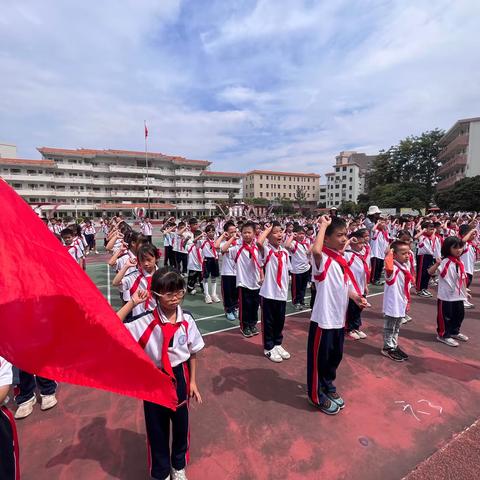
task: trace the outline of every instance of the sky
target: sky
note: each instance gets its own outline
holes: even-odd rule
[[[144,149],[144,119],[149,129],[148,150],[212,161],[214,170],[244,172],[253,168],[324,173],[330,171],[340,150],[357,150],[371,155],[398,142],[402,138],[436,128],[448,129],[460,118],[480,116],[480,38],[478,34],[479,0],[327,0],[82,0],[1,0],[0,31],[0,142],[16,144],[20,158],[41,158],[35,147]]]

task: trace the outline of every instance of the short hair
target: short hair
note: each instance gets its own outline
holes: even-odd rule
[[[207,225],[205,229],[205,233],[207,233],[213,231],[215,232],[215,226],[213,225]]]
[[[272,221],[271,225],[272,229],[271,231],[273,231],[274,228],[279,227],[282,229],[282,226],[280,222],[275,220],[276,221]]]
[[[422,229],[425,229],[433,227],[433,226],[432,222],[428,221],[426,221],[422,223],[421,226]]]
[[[186,223],[183,221],[181,221],[180,223],[179,221],[178,228],[182,228],[186,226]]]
[[[358,239],[363,238],[364,233],[365,232],[363,231],[367,229],[361,229],[354,231],[349,234],[348,237],[349,238],[354,238]]]
[[[164,293],[175,292],[179,290],[185,289],[185,281],[183,277],[175,270],[171,267],[166,266],[161,268],[154,273],[152,277],[151,290],[156,293]]]
[[[467,224],[462,224],[461,226],[460,224],[459,230],[458,232],[461,237],[463,237],[474,228],[471,226]]]
[[[235,227],[235,225],[233,221],[228,221],[224,223],[223,229],[226,233],[231,226]]]
[[[145,244],[144,244],[138,249],[137,256],[140,261],[146,257],[148,255],[153,257],[157,260],[158,260],[160,256],[157,248],[151,243],[147,243]]]
[[[444,241],[441,247],[441,256],[444,258],[448,257],[451,253],[450,252],[451,248],[456,248],[465,246],[464,245],[464,241],[459,238],[455,236],[448,236]]]
[[[251,228],[254,232],[256,230],[256,226],[254,222],[248,221],[241,225],[241,230],[243,233],[243,230],[247,228]]]
[[[334,234],[335,231],[341,229],[345,228],[346,230],[346,221],[343,219],[339,217],[333,216],[335,217],[331,217],[331,221],[330,225],[326,228],[325,235],[326,236],[328,237]]]
[[[408,247],[410,250],[410,245],[406,242],[398,240],[395,240],[390,246],[390,248],[394,250],[394,253],[398,253],[401,247]]]
[[[313,225],[309,224],[308,223],[305,227],[306,232],[307,231],[310,230],[314,230],[314,229]]]
[[[304,227],[297,224],[294,228],[293,231],[294,233],[298,233],[301,232],[305,233],[305,231]]]
[[[71,236],[75,235],[74,234],[73,230],[69,228],[64,228],[60,233],[60,235],[62,238],[69,235]]]
[[[399,230],[397,233],[397,239],[398,239],[403,236],[408,236],[411,240],[412,236],[411,233],[407,230]]]
[[[199,223],[197,218],[193,217],[191,218],[190,218],[188,222],[189,224],[190,225],[194,225]]]

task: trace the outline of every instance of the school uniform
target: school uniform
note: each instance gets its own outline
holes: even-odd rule
[[[175,267],[180,273],[187,274],[188,254],[185,247],[189,237],[185,235],[185,233],[181,234],[175,233],[174,235],[173,250],[175,254]]]
[[[166,479],[170,474],[171,468],[178,470],[184,469],[188,461],[189,439],[189,413],[188,409],[190,384],[189,375],[189,360],[191,355],[200,351],[204,346],[204,342],[192,316],[189,312],[184,311],[178,305],[176,323],[170,323],[159,308],[132,322],[125,325],[135,339],[158,368],[171,377],[176,385],[178,405],[175,411],[154,403],[144,401],[144,410],[148,443],[150,466],[150,475],[157,479]],[[170,428],[172,432],[172,440],[170,449]]]
[[[263,266],[265,273],[264,280],[261,286],[260,291],[262,314],[261,320],[262,324],[263,345],[266,351],[270,351],[276,346],[282,345],[283,339],[283,329],[285,321],[286,305],[288,296],[289,274],[291,267],[287,250],[281,246],[276,249],[266,241],[263,250],[263,254],[260,254],[260,262]]]
[[[309,256],[309,250],[310,246],[308,241],[301,242],[294,240],[291,245],[290,250],[291,258],[290,256],[291,264],[292,282],[291,286],[292,302],[293,305],[304,305],[306,288],[311,278]]]
[[[218,253],[215,247],[215,241],[207,238],[201,241],[200,245],[200,249],[202,254],[203,260],[203,273],[202,273],[204,280],[210,278],[215,279],[220,276],[220,272],[218,258]]]
[[[406,315],[410,301],[410,290],[411,286],[414,282],[414,278],[408,269],[408,265],[394,261],[392,271],[386,271],[385,283],[383,299],[384,329],[384,350],[396,349],[398,345],[398,337],[401,324]]]
[[[416,261],[417,265],[416,280],[415,286],[417,291],[427,290],[429,285],[430,277],[428,270],[435,262],[435,258],[439,258],[441,245],[439,238],[434,233],[430,236],[424,235],[420,236],[417,251]]]
[[[387,231],[383,230],[373,229],[370,243],[371,255],[371,276],[370,278],[372,283],[378,283],[381,277],[384,265],[385,254],[386,250],[389,245],[389,239]]]
[[[19,449],[17,432],[13,414],[9,410],[5,405],[0,405],[0,479],[5,480],[20,480],[19,457]],[[12,369],[12,365],[2,357],[0,357],[0,386],[7,386],[11,385],[13,380]]]
[[[188,260],[187,264],[188,274],[187,290],[190,294],[194,289],[198,282],[203,290],[202,284],[203,276],[202,277],[203,265],[203,258],[200,246],[198,245],[198,241],[195,243],[193,238],[191,238],[186,242],[186,247],[188,256]]]
[[[90,249],[94,249],[95,247],[95,237],[96,231],[94,225],[89,225],[91,226],[85,227],[83,229],[83,234],[85,238],[87,245]]]
[[[439,272],[439,279],[437,295],[437,332],[439,337],[444,338],[448,338],[459,333],[464,317],[464,303],[467,299],[466,290],[468,280],[464,266],[460,259],[452,257],[448,257],[443,259],[438,270]]]
[[[237,271],[236,267],[236,263],[227,252],[222,252],[221,272],[220,270],[221,278],[221,284],[222,296],[225,313],[234,313],[238,309],[239,293],[236,283],[236,275]],[[231,247],[236,247],[239,241],[234,240]],[[225,244],[226,239],[220,243],[220,251]]]
[[[151,223],[149,221],[145,222],[145,221],[140,224],[141,233],[147,238],[148,242],[152,243],[153,228]]]
[[[103,222],[101,228],[104,235],[104,246],[105,248],[108,242],[107,238],[109,233],[109,228],[108,224],[104,223]]]
[[[467,241],[465,245],[464,251],[460,258],[460,259],[464,265],[465,272],[467,277],[467,283],[466,287],[468,288],[470,286],[473,279],[474,267],[475,262],[477,253],[477,247],[471,241]]]
[[[132,311],[132,315],[130,320],[135,320],[152,312],[156,307],[156,301],[154,297],[151,293],[151,284],[153,273],[149,274],[139,269],[138,269],[128,275],[126,275],[122,278],[120,286],[122,293],[128,292],[127,298],[130,299],[137,290],[140,289],[148,292],[148,297],[146,301],[135,306]]]
[[[258,319],[258,310],[260,302],[259,294],[260,288],[260,271],[261,267],[258,260],[259,252],[255,243],[249,244],[241,243],[228,249],[228,254],[236,265],[236,285],[239,291],[239,320],[242,331],[247,327],[251,328],[257,325]]]
[[[308,397],[313,403],[318,404],[325,400],[325,394],[336,392],[335,382],[337,369],[343,357],[344,327],[349,297],[349,290],[358,289],[352,272],[342,254],[324,247],[322,254],[322,262],[318,268],[314,259],[312,263],[314,280],[317,294],[311,317],[307,346],[307,383]]]
[[[174,266],[175,266],[174,254],[172,255],[173,251],[172,250],[172,233],[165,233],[164,236],[164,264],[165,266],[169,265],[173,267]]]

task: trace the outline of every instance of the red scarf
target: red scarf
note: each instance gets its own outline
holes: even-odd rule
[[[276,250],[271,249],[268,254],[264,265],[266,266],[270,259],[273,254],[277,259],[278,265],[276,276],[276,282],[280,289],[282,288],[282,283],[283,265],[283,258],[284,254],[288,259],[288,254],[286,251],[282,250],[274,251]]]
[[[148,277],[146,277],[144,273],[139,269],[139,275],[138,275],[129,291],[130,295],[132,296],[136,291],[139,287],[140,283],[143,278],[145,278],[147,283],[147,290],[148,296],[145,302],[145,310],[149,309],[150,302],[152,302],[152,308],[156,307],[155,306],[152,299],[151,288],[151,284],[153,276],[153,274]]]
[[[218,258],[218,254],[215,247],[215,242],[207,238],[203,243],[201,246],[201,250],[203,251],[203,248],[208,244],[216,260]]]
[[[246,250],[250,255],[250,257],[259,270],[261,270],[261,267],[257,259],[255,251],[256,247],[253,245],[249,245],[245,243],[243,243],[236,255],[235,259],[235,263],[237,263],[242,250]]]
[[[404,275],[404,293],[407,300],[407,310],[409,309],[411,301],[410,284],[415,284],[415,280],[413,275],[407,270],[398,262],[394,260],[394,263],[398,268],[397,272],[391,280],[390,282],[386,281],[388,285],[393,285],[398,275],[398,272],[402,272]]]
[[[467,285],[467,276],[465,270],[464,264],[459,258],[451,256],[447,256],[448,260],[443,271],[441,272],[441,276],[443,279],[446,275],[449,267],[451,263],[455,264],[459,273],[458,292],[460,295],[462,288],[463,284]]]
[[[359,252],[353,250],[349,250],[353,255],[349,263],[349,266],[351,266],[353,262],[355,256],[359,258],[362,262],[363,265],[366,278],[366,283],[368,284],[370,280],[370,269],[367,260],[368,256],[368,252],[366,248],[364,253],[363,255]]]
[[[346,259],[339,253],[324,246],[323,247],[322,251],[331,259],[337,262],[341,266],[344,276],[344,280],[345,284],[350,280],[354,288],[358,295],[363,295],[359,288],[358,284],[353,273],[350,268]]]
[[[294,249],[293,248],[293,253],[297,253],[296,252],[298,248],[298,245],[303,245],[308,252],[309,245],[310,246],[308,242],[306,241],[302,242],[295,240],[296,243]]]
[[[376,240],[378,238],[378,234],[382,234],[387,242],[389,241],[388,233],[385,229],[381,230],[380,230],[377,228],[375,228],[376,232],[377,232],[377,236],[375,236],[373,240]]]
[[[198,260],[200,265],[204,262],[203,261],[201,254],[201,250],[194,242],[190,247],[188,251],[188,254],[190,254],[193,248],[195,248],[197,257]]]

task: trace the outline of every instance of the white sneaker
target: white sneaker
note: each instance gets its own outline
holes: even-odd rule
[[[207,304],[211,304],[213,303],[212,298],[210,295],[205,295],[205,303]]]
[[[211,298],[214,303],[218,303],[221,302],[220,298],[216,295],[212,295]]]
[[[281,357],[282,359],[286,360],[291,358],[291,356],[289,352],[284,349],[281,345],[279,345],[275,347],[275,348],[277,352]]]
[[[464,342],[467,342],[469,339],[469,337],[461,333],[454,335],[452,335],[452,339],[453,338],[457,340],[460,340]]]
[[[403,317],[401,321],[401,325],[403,325],[409,322],[408,321],[406,318],[406,317]]]
[[[167,478],[171,478],[171,480],[187,480],[185,469],[180,470],[176,470],[172,468],[171,471],[171,475]]]
[[[462,303],[464,304],[464,308],[466,309],[470,309],[474,307],[474,304],[470,303],[470,302],[466,300]]]
[[[192,296],[196,294],[196,292],[197,294],[196,289],[194,289],[190,292],[190,296],[191,294]]]
[[[404,318],[406,321],[407,322],[408,322],[412,321],[412,317],[407,314],[406,314]]]
[[[275,346],[273,349],[269,350],[264,350],[264,352],[265,356],[271,360],[272,362],[279,363],[283,361],[283,359],[276,349]]]
[[[41,395],[41,410],[44,411],[52,408],[57,405],[58,402],[54,393],[50,395]]]
[[[95,254],[99,255],[98,254],[100,253],[96,250],[95,249]]]
[[[367,333],[366,335],[363,331],[359,330],[356,330],[356,332],[360,339],[364,339],[367,338]]]
[[[356,330],[351,330],[353,331],[348,332],[348,335],[352,338],[356,340],[359,340],[361,338],[357,332]]]
[[[456,347],[459,346],[459,343],[455,340],[452,338],[444,338],[437,336],[437,340],[447,345],[452,347]]]
[[[15,420],[16,419],[21,419],[25,418],[30,415],[33,411],[34,406],[37,401],[37,399],[35,395],[31,398],[31,399],[19,405],[14,415]]]

